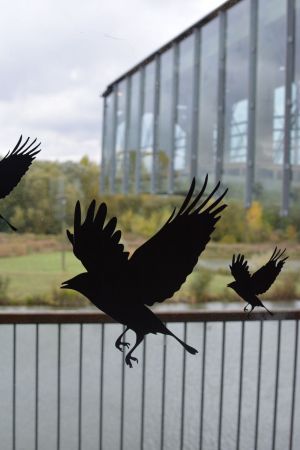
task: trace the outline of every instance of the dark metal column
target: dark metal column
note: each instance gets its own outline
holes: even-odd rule
[[[142,132],[141,134],[142,128],[143,109],[144,107],[144,88],[145,72],[145,68],[144,66],[140,68],[140,81],[139,104],[139,111],[138,134],[138,146],[136,156],[136,175],[135,179],[136,183],[136,194],[140,193],[140,189],[141,155],[141,140]]]
[[[158,149],[158,137],[159,115],[159,111],[160,89],[160,56],[156,54],[155,63],[155,87],[154,110],[153,133],[153,159],[152,163],[151,184],[151,193],[153,194],[157,192],[157,171],[158,163],[157,165]]]
[[[122,187],[123,193],[127,194],[128,192],[129,176],[129,147],[128,149],[129,141],[130,119],[130,109],[131,87],[131,77],[127,77],[126,82],[126,92],[125,115],[125,125],[124,148],[124,168],[123,185]]]
[[[175,144],[175,131],[177,119],[177,114],[178,92],[178,79],[179,57],[179,48],[178,43],[173,43],[173,79],[172,96],[173,98],[172,107],[171,140],[172,143],[171,150],[169,169],[169,184],[168,189],[169,193],[174,193],[174,166]]]
[[[246,178],[245,201],[245,207],[247,208],[251,206],[253,191],[254,179],[255,157],[255,135],[256,131],[255,127],[256,113],[256,89],[257,67],[257,51],[258,7],[258,0],[250,0],[250,41],[249,64],[249,78],[248,101],[248,136],[247,167]]]
[[[112,148],[111,163],[110,184],[110,192],[113,193],[115,192],[115,183],[116,161],[116,127],[117,119],[116,121],[117,109],[117,93],[118,89],[116,84],[113,89],[113,114],[112,135]]]
[[[107,97],[103,97],[103,107],[102,124],[102,128],[101,149],[101,160],[100,177],[99,184],[101,193],[103,193],[105,189],[105,151],[104,153],[106,135],[107,123]]]
[[[200,28],[194,28],[194,62],[193,85],[193,113],[192,118],[191,141],[191,167],[190,169],[191,179],[197,176],[197,167],[198,145],[198,132],[199,110],[198,106],[199,104],[199,90],[200,68],[200,41],[201,37],[200,32]]]

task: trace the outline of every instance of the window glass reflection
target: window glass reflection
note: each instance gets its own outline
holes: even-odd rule
[[[144,91],[141,136],[141,146],[140,169],[140,186],[141,192],[149,192],[151,187],[151,175],[153,168],[153,150],[154,116],[155,85],[155,63],[152,62],[145,67]]]
[[[128,133],[128,153],[127,158],[128,188],[128,192],[131,193],[135,192],[136,170],[136,166],[137,156],[139,149],[139,133],[140,121],[139,123],[140,115],[140,74],[141,73],[137,72],[131,76],[131,84],[129,104],[129,119],[128,124],[129,128]]]
[[[282,183],[282,168],[284,144],[283,126],[284,122],[284,96],[286,45],[286,3],[279,0],[260,0],[258,12],[258,34],[257,57],[256,126],[255,165],[255,181],[254,194],[259,199],[266,200],[270,199],[274,202],[280,203]]]
[[[115,192],[120,192],[123,190],[124,174],[124,165],[125,159],[124,155],[125,151],[125,138],[126,116],[126,79],[118,85],[117,90],[117,99],[116,122],[116,127],[115,134],[116,132],[115,142],[116,156],[115,183]]]
[[[103,144],[103,149],[102,158],[103,156],[102,172],[101,176],[104,177],[104,183],[103,181],[104,191],[107,192],[110,190],[110,181],[112,168],[113,146],[113,132],[114,110],[114,96],[113,92],[105,98],[106,103],[104,135]]]
[[[291,177],[291,200],[295,202],[298,206],[300,199],[300,0],[295,0],[295,53],[294,78],[292,86],[291,124],[290,149]]]
[[[171,163],[172,147],[172,110],[173,100],[172,96],[173,90],[173,70],[174,54],[173,49],[171,49],[161,55],[160,62],[160,94],[159,103],[158,126],[158,142],[157,146],[156,175],[156,187],[158,192],[167,192],[168,188],[168,180],[169,168]]]
[[[245,189],[246,162],[247,156],[248,111],[248,91],[249,57],[249,0],[244,0],[231,8],[227,11],[226,24],[226,69],[225,104],[225,135],[223,165],[223,178],[224,184],[230,188],[231,195],[235,197],[243,198]]]
[[[200,69],[199,105],[198,143],[199,142],[197,159],[198,163],[197,172],[200,179],[204,177],[208,172],[210,183],[214,183],[217,132],[217,102],[218,80],[218,43],[219,19],[217,18],[210,22],[201,29],[201,46]]]
[[[179,42],[178,84],[178,101],[176,107],[176,120],[174,133],[175,137],[174,148],[174,188],[175,192],[185,190],[188,186],[190,182],[191,148],[191,138],[193,106],[193,85],[194,63],[194,36],[192,35]]]

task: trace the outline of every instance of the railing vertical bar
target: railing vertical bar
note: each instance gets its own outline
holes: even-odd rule
[[[57,352],[58,350],[57,363],[57,450],[61,449],[60,448],[60,416],[61,388],[61,325],[59,322],[58,327],[58,341],[57,346],[58,344]]]
[[[257,386],[256,407],[256,411],[255,432],[255,436],[254,449],[257,450],[258,440],[259,423],[260,401],[261,376],[262,355],[263,337],[263,325],[264,323],[261,319],[260,323],[259,338],[259,346],[258,365]]]
[[[166,379],[166,335],[163,335],[163,363],[162,384],[162,398],[161,419],[161,433],[160,446],[161,450],[165,449],[164,448],[164,436],[165,416],[165,399]]]
[[[12,381],[13,385],[12,400],[12,449],[15,450],[16,446],[16,324],[13,324],[13,366]]]
[[[204,405],[205,383],[205,375],[206,353],[206,340],[207,324],[205,321],[203,324],[203,338],[202,359],[202,367],[201,388],[201,399],[200,420],[200,432],[199,445],[199,449],[202,450],[203,442],[203,425],[204,409]]]
[[[298,345],[299,327],[299,323],[298,319],[295,323],[295,338],[294,353],[294,357],[293,378],[292,396],[291,413],[290,434],[289,446],[289,450],[292,450],[293,446],[293,442],[294,422],[295,403],[296,391],[297,371],[298,349]]]
[[[82,446],[82,366],[83,344],[83,325],[84,324],[80,323],[79,336],[79,377],[78,382],[79,384],[78,388],[79,388],[78,409],[78,449],[81,450]]]
[[[280,357],[281,335],[281,326],[282,322],[280,319],[278,322],[278,327],[277,348],[276,369],[275,387],[274,400],[274,406],[273,423],[272,444],[272,450],[275,450],[276,442],[276,430],[277,420],[278,398],[278,393],[279,377],[280,361]]]
[[[124,414],[125,394],[125,347],[124,350],[122,354],[121,362],[122,366],[121,371],[121,403],[120,422],[120,450],[123,450],[124,432]],[[123,334],[125,331],[125,327],[123,324]]]
[[[237,428],[236,449],[237,450],[239,450],[240,446],[240,431],[241,423],[242,405],[243,383],[243,379],[244,357],[244,346],[245,328],[245,324],[244,320],[241,324],[241,343],[240,360],[240,364],[239,385],[239,392],[238,409]]]
[[[146,377],[145,379],[146,371],[146,336],[144,337],[143,348],[143,356],[142,377],[142,385],[141,406],[141,435],[140,439],[141,443],[140,448],[141,446],[141,450],[144,450],[144,436],[145,416],[145,387]]]
[[[218,449],[221,450],[222,425],[223,407],[223,402],[224,380],[224,372],[225,360],[226,328],[226,322],[222,322],[222,345],[221,364],[220,385],[220,392],[219,413],[219,420],[218,441]]]
[[[39,324],[36,324],[36,336],[35,341],[36,345],[35,352],[35,450],[38,450],[38,430],[39,422],[38,424],[39,414]]]
[[[99,414],[99,449],[102,450],[103,446],[103,393],[104,371],[104,354],[105,332],[105,324],[101,324],[101,350],[100,358],[101,362],[100,373],[100,393]]]
[[[184,427],[185,407],[185,392],[186,372],[186,351],[183,347],[183,359],[182,368],[183,366],[182,373],[182,385],[181,406],[181,423],[180,442],[180,449],[183,450],[184,448]],[[186,342],[187,338],[187,322],[185,322],[184,325],[184,334],[183,341]]]

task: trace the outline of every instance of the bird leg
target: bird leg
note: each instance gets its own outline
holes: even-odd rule
[[[244,308],[244,312],[247,312],[248,311],[247,308],[249,304],[248,302],[247,304]]]
[[[131,356],[132,353],[142,341],[144,337],[144,335],[142,334],[137,334],[136,337],[136,342],[134,346],[126,356],[125,359],[126,364],[131,368],[132,368],[132,364],[131,361],[136,361],[138,364],[138,359],[134,357]]]
[[[248,319],[250,315],[250,314],[254,308],[254,306],[253,305],[249,305],[251,306],[251,310],[248,312],[247,317]],[[247,304],[247,306],[248,306],[248,305]]]
[[[122,352],[123,352],[123,348],[121,348],[126,346],[128,348],[130,347],[130,343],[126,342],[122,342],[121,339],[124,335],[128,329],[128,326],[118,338],[115,343],[116,348]]]

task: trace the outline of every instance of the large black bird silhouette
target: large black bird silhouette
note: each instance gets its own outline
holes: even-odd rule
[[[235,280],[226,286],[230,287],[248,304],[244,307],[244,311],[248,311],[248,305],[252,306],[248,314],[248,316],[257,305],[264,308],[272,315],[274,314],[266,308],[257,295],[265,293],[273,283],[279,274],[288,256],[282,258],[283,255],[286,249],[282,251],[276,247],[267,263],[250,276],[247,260],[244,259],[244,255],[238,254],[236,258],[233,254],[232,263],[230,266],[231,272]]]
[[[39,147],[41,143],[36,143],[36,138],[29,144],[29,136],[22,144],[22,134],[13,150],[8,152],[4,158],[0,162],[0,199],[5,198],[17,185],[30,166],[35,157],[40,151]],[[17,229],[0,214],[0,219],[4,220],[9,225],[12,230],[17,231]]]
[[[81,207],[78,200],[75,208],[74,219],[74,232],[66,231],[73,248],[74,255],[80,260],[87,271],[63,283],[61,287],[78,291],[84,295],[101,310],[118,322],[126,326],[125,330],[115,342],[115,346],[121,351],[130,344],[121,340],[128,328],[136,332],[136,343],[126,356],[125,363],[132,368],[132,361],[139,361],[131,355],[147,333],[160,333],[172,336],[192,355],[198,351],[185,343],[171,332],[148,307],[173,296],[192,271],[200,255],[208,243],[223,210],[227,205],[220,203],[227,191],[226,189],[216,200],[210,201],[219,188],[220,182],[200,205],[199,203],[207,185],[208,177],[206,176],[202,189],[194,199],[195,179],[191,183],[190,188],[177,214],[175,209],[167,221],[158,232],[135,251],[130,258],[123,245],[119,243],[122,231],[116,230],[117,220],[114,216],[105,226],[107,207],[104,202],[95,210],[96,204],[94,200],[90,203],[84,222],[81,224]]]

